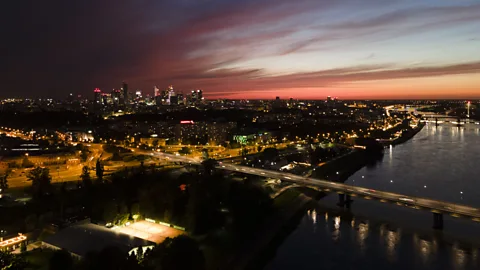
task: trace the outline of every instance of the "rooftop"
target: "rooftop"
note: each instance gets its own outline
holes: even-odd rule
[[[70,251],[70,252],[80,256],[85,256],[88,252],[95,251],[100,251],[106,247],[113,246],[117,247],[123,251],[128,252],[135,247],[151,245],[155,243],[123,233],[117,230],[112,230],[105,227],[90,223],[88,224],[77,225],[66,228],[51,236],[46,238],[44,242],[51,245]]]

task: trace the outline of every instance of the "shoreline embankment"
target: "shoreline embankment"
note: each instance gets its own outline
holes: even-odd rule
[[[250,245],[253,247],[251,251],[244,254],[236,264],[229,264],[236,266],[230,269],[260,269],[269,262],[267,261],[272,258],[277,248],[296,227],[304,212],[307,206],[314,199],[319,200],[328,194],[321,192],[311,191],[315,193],[311,198],[301,194],[297,197],[302,198],[301,202],[298,198],[294,202],[288,213],[284,213],[281,224],[277,223],[273,228],[269,228],[261,238]],[[351,176],[364,167],[370,164],[374,164],[382,159],[383,155],[372,154],[364,150],[353,150],[352,152],[339,158],[333,160],[321,166],[316,168],[312,175],[313,178],[325,179],[338,182],[344,182]],[[389,143],[389,145],[398,145],[407,142],[417,134],[425,126],[421,123],[417,128],[413,129],[396,140]]]

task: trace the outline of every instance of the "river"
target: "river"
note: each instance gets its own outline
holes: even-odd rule
[[[350,210],[341,211],[336,204],[338,197],[333,193],[322,199],[312,208],[306,211],[298,225],[277,249],[275,255],[264,268],[266,270],[345,269],[480,269],[480,223],[450,216],[444,216],[445,229],[440,232],[432,229],[433,217],[428,211],[411,209],[377,201],[355,198]],[[407,143],[386,149],[383,160],[373,166],[363,168],[350,177],[346,183],[413,196],[420,196],[480,207],[480,125],[470,125],[460,128],[445,124],[440,126],[428,125]]]

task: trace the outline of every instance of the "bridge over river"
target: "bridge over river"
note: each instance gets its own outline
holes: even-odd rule
[[[386,191],[378,190],[336,182],[312,178],[279,171],[274,171],[227,163],[220,162],[216,167],[217,169],[264,177],[279,179],[285,181],[308,187],[311,187],[324,192],[335,192],[339,194],[339,205],[343,207],[349,207],[352,201],[350,197],[362,197],[366,199],[376,199],[381,202],[389,202],[400,206],[429,211],[433,213],[433,227],[439,229],[443,229],[443,215],[448,214],[457,217],[461,217],[480,222],[480,209],[474,207],[421,197],[415,197]],[[158,152],[150,153],[160,158],[166,158],[172,161],[200,165],[202,161],[197,159]]]

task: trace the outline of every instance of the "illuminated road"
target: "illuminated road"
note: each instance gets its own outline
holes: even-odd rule
[[[427,198],[407,196],[401,194],[371,189],[334,182],[306,177],[278,171],[274,171],[232,164],[223,162],[218,165],[217,169],[226,170],[265,177],[278,179],[306,186],[314,187],[323,191],[364,197],[368,199],[377,199],[386,202],[391,202],[403,206],[414,207],[418,209],[424,209],[429,210],[435,213],[444,213],[473,219],[480,222],[480,209],[468,206],[441,201]],[[151,154],[156,156],[165,158],[171,161],[188,163],[193,164],[200,164],[202,159],[194,159],[186,157],[156,152]]]

